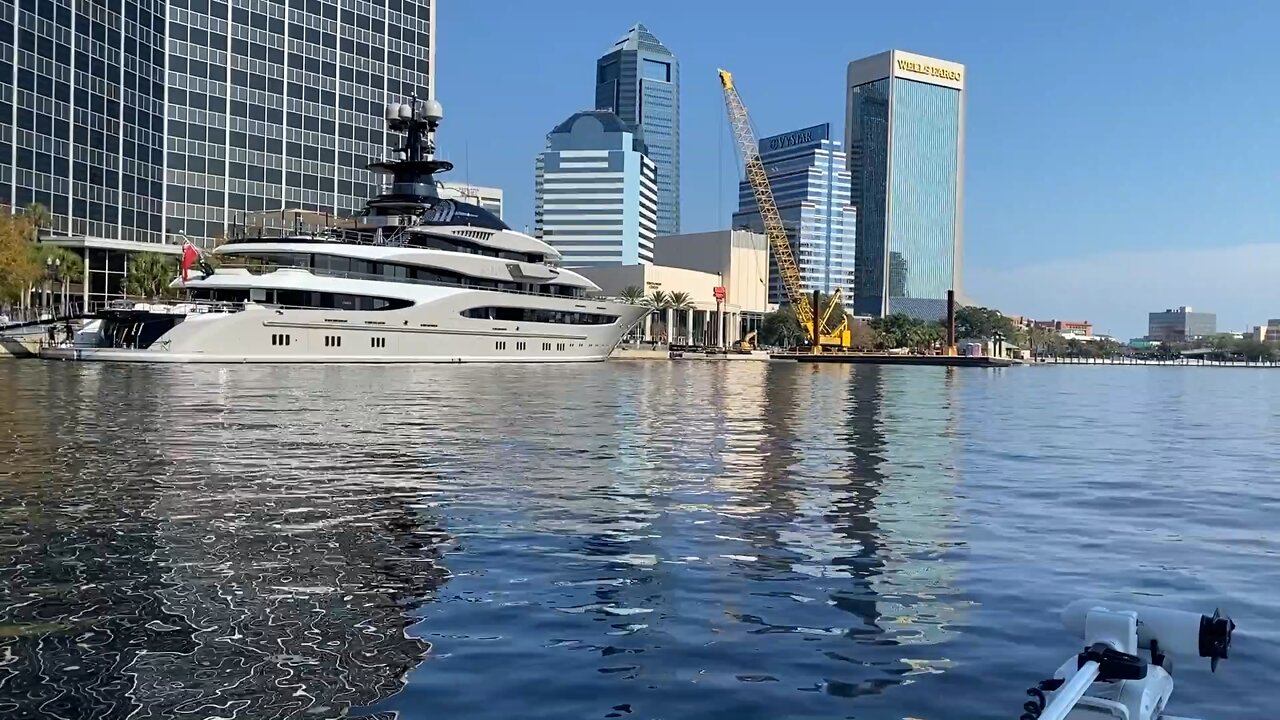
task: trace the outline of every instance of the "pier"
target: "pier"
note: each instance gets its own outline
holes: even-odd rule
[[[802,353],[780,352],[769,355],[771,360],[789,360],[800,362],[859,364],[929,366],[956,367],[1005,367],[1022,364],[1017,360],[988,356],[930,355],[920,355],[877,353],[834,352],[816,353]]]

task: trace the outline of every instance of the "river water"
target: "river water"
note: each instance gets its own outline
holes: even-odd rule
[[[1172,710],[1212,718],[1272,718],[1278,696],[1271,673],[1280,663],[1280,500],[1275,449],[1280,438],[1280,370],[1049,366],[998,370],[738,363],[617,362],[576,366],[184,367],[0,362],[0,717],[9,718],[510,718],[1017,718],[1025,690],[1080,648],[1055,615],[1071,599],[1102,595],[1207,612],[1220,604],[1240,625],[1231,658],[1212,676],[1203,660],[1178,657]]]

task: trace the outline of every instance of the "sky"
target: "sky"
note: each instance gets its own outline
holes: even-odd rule
[[[437,0],[436,96],[446,111],[438,143],[457,168],[445,179],[504,188],[506,221],[517,229],[533,228],[534,161],[554,125],[594,103],[594,63],[633,23],[642,22],[678,57],[681,66],[682,232],[728,228],[740,169],[728,128],[716,68],[730,69],[761,136],[830,121],[835,137],[843,138],[846,66],[850,60],[896,48],[966,64],[967,99],[963,293],[974,302],[1033,317],[1094,321],[1096,330],[1125,339],[1146,334],[1146,312],[1182,305],[1217,313],[1219,330],[1237,330],[1280,316],[1280,67],[1272,50],[1280,20],[1280,4],[1266,0],[1033,3],[996,0],[897,3],[842,0],[810,0],[799,5],[753,0],[649,0],[643,3],[590,0]]]

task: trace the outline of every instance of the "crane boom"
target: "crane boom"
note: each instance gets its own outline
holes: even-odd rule
[[[773,253],[789,301],[793,307],[800,325],[811,333],[813,309],[802,288],[800,274],[786,234],[758,148],[758,144],[746,109],[734,85],[732,75],[728,70],[718,69],[719,77],[723,88],[726,106],[736,141],[744,163],[746,177],[751,186],[764,227],[766,237]]]
[[[839,291],[833,294],[820,317],[820,324],[815,327],[813,306],[803,289],[800,273],[768,179],[748,113],[735,87],[732,74],[720,68],[718,72],[723,91],[728,115],[739,151],[742,156],[747,180],[751,185],[764,228],[783,287],[800,325],[808,336],[815,350],[823,346],[848,347],[850,338],[847,316],[842,312],[838,327],[830,329],[827,322],[840,299]]]

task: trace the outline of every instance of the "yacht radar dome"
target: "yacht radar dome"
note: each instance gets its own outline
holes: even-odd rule
[[[434,124],[440,122],[443,118],[443,108],[440,102],[430,98],[423,103],[423,116],[429,123]]]

